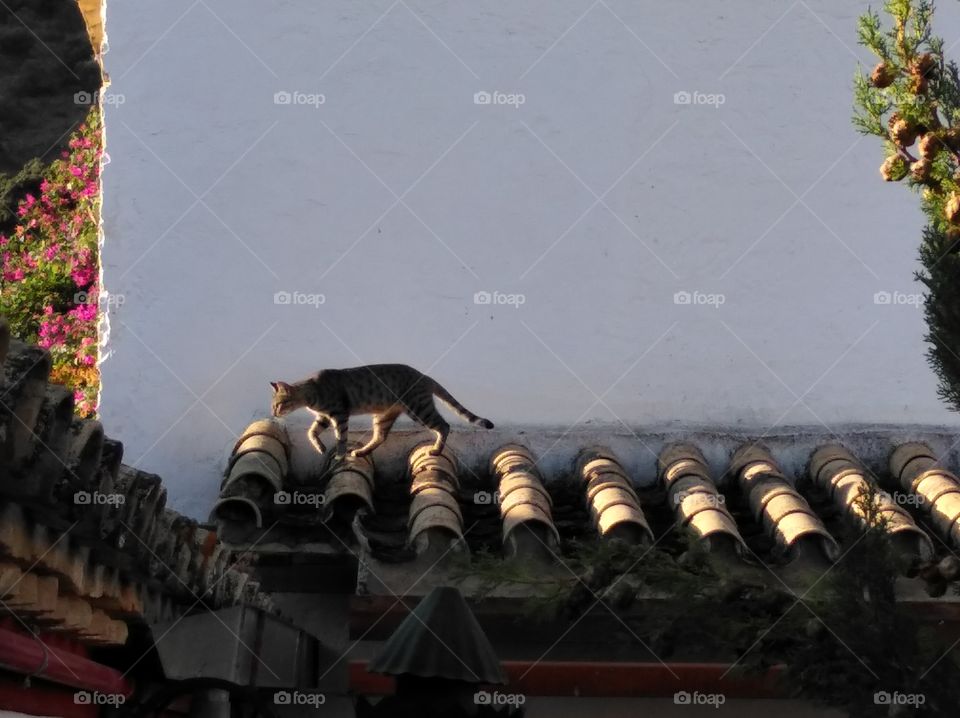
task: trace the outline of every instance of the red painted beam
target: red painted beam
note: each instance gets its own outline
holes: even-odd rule
[[[775,668],[760,676],[726,675],[730,668],[730,664],[708,663],[564,662],[502,661],[508,677],[507,691],[532,696],[626,697],[669,697],[680,691],[708,693],[722,693],[728,698],[782,698],[784,693],[776,688],[777,680],[783,673],[783,667]],[[351,691],[363,695],[390,695],[396,690],[393,677],[367,673],[367,661],[351,661],[349,667]]]
[[[41,635],[42,642],[28,633],[12,628],[8,625],[0,625],[0,668],[20,674],[44,679],[51,682],[77,689],[108,695],[122,695],[128,698],[133,692],[133,685],[117,670],[94,661],[71,650],[58,637]]]

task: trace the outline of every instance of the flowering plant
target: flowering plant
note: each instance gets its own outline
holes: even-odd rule
[[[95,413],[99,379],[97,367],[99,286],[98,243],[100,207],[100,175],[103,150],[100,112],[95,107],[70,138],[68,148],[45,171],[37,194],[28,193],[19,201],[14,226],[5,233],[0,232],[0,313],[6,316],[15,335],[49,349],[53,360],[52,380],[74,388],[77,412],[85,417]]]

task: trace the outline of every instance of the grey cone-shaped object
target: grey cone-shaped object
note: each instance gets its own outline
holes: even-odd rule
[[[505,684],[506,677],[490,642],[458,589],[451,587],[437,587],[427,595],[397,628],[385,644],[380,653],[368,666],[368,672],[393,675],[411,675],[426,678],[442,678],[480,684]]]

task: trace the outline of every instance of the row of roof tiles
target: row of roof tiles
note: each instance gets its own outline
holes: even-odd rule
[[[756,557],[743,533],[761,531],[769,541],[769,558],[786,563],[802,553],[831,563],[841,555],[841,536],[875,521],[887,531],[906,564],[922,566],[935,594],[960,573],[960,562],[951,553],[960,546],[960,482],[923,443],[898,444],[889,459],[890,482],[882,486],[851,452],[839,445],[823,445],[810,456],[808,475],[799,483],[785,473],[769,450],[758,444],[745,444],[732,454],[722,482],[717,480],[696,445],[680,443],[667,446],[658,457],[658,491],[640,491],[616,456],[602,447],[586,447],[573,466],[573,486],[580,502],[578,521],[559,521],[554,514],[570,507],[560,507],[556,482],[544,480],[533,453],[523,445],[507,444],[491,454],[488,469],[491,491],[470,489],[462,479],[464,471],[450,451],[432,456],[429,443],[418,446],[409,454],[403,479],[377,475],[372,458],[331,460],[320,483],[308,487],[291,474],[290,443],[282,424],[264,419],[251,425],[235,446],[211,517],[221,528],[221,535],[243,545],[245,536],[257,535],[264,552],[272,550],[271,540],[262,540],[265,530],[295,546],[327,544],[335,550],[348,550],[344,538],[322,538],[330,523],[358,518],[374,536],[401,533],[410,558],[433,547],[470,544],[467,528],[479,514],[494,512],[499,525],[499,542],[507,555],[519,552],[524,534],[533,530],[543,544],[555,551],[561,539],[584,534],[652,545],[667,525],[687,528],[712,552],[727,552],[746,558]]]
[[[105,437],[100,422],[74,418],[72,391],[48,382],[52,361],[47,351],[11,338],[6,323],[0,318],[0,583],[0,602],[15,615],[89,644],[117,645],[126,642],[129,623],[169,620],[200,602],[215,608],[245,600],[265,605],[269,602],[246,573],[231,569],[235,559],[211,531],[166,507],[166,492],[159,477],[122,465],[123,445]]]

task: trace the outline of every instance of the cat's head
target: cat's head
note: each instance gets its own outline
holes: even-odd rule
[[[270,382],[274,392],[272,400],[272,416],[279,417],[301,408],[306,405],[306,401],[302,394],[301,390],[294,386],[282,381]]]

